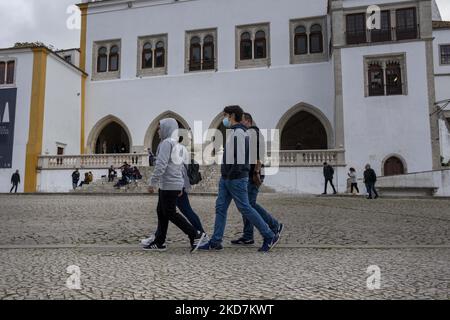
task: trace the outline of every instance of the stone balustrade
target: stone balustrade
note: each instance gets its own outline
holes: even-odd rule
[[[115,167],[120,167],[125,162],[133,166],[149,166],[149,157],[147,153],[143,154],[108,154],[76,155],[72,156],[68,155],[55,155],[51,156],[45,155],[39,157],[38,169],[72,169],[76,168],[83,169],[103,169],[108,168],[112,165]]]
[[[131,165],[140,166],[149,166],[149,155],[145,153],[143,154],[104,154],[80,155],[70,156],[66,155],[60,156],[56,155],[50,156],[39,156],[38,169],[71,169],[75,168],[84,169],[105,169],[111,166],[119,167],[125,162]],[[334,166],[345,166],[344,149],[337,149],[335,150],[303,150],[281,151],[277,153],[273,153],[268,156],[268,165],[272,166],[291,167],[309,167],[322,166],[325,161]]]

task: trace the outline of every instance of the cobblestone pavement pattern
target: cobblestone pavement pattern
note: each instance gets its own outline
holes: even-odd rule
[[[148,196],[18,196],[0,195],[0,299],[59,299],[64,298],[87,299],[216,299],[248,298],[253,299],[357,299],[361,298],[450,299],[450,200],[419,199],[383,199],[372,201],[356,198],[323,198],[263,195],[260,202],[286,224],[286,230],[280,246],[268,255],[258,254],[255,247],[239,249],[227,246],[223,252],[190,255],[184,235],[174,227],[169,228],[169,250],[165,253],[142,252],[136,242],[156,227],[156,198]],[[195,196],[190,200],[204,222],[206,231],[211,232],[214,221],[214,197]],[[241,233],[241,219],[234,206],[230,210],[224,244]],[[81,270],[81,290],[71,290],[65,287],[67,277],[66,268],[70,265],[78,265]],[[370,265],[378,265],[381,271],[381,290],[367,290],[366,281],[369,276],[366,271]]]

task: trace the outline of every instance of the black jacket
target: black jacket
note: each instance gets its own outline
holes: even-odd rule
[[[377,181],[377,177],[375,172],[371,167],[370,169],[366,169],[364,172],[364,182],[367,183],[375,183]]]
[[[11,182],[12,184],[16,184],[20,183],[20,175],[18,173],[14,173],[11,178]]]
[[[221,167],[221,174],[223,179],[229,180],[233,180],[245,178],[249,176],[250,167],[249,160],[249,138],[247,133],[247,129],[244,125],[238,124],[231,127],[232,133],[226,143],[224,147],[223,161]],[[234,159],[229,159],[231,163],[227,163],[227,153],[231,147],[234,147]],[[238,159],[242,158],[244,155],[245,163],[238,163]]]
[[[333,179],[334,174],[334,170],[331,165],[327,165],[325,166],[324,166],[323,170],[323,174],[326,179]]]
[[[248,129],[248,130],[250,137],[250,148],[251,152],[255,151],[251,149],[254,148],[251,144],[256,143],[256,159],[251,159],[250,169],[249,176],[249,181],[253,181],[253,177],[255,170],[256,166],[255,161],[259,161],[264,162],[262,158],[261,160],[261,155],[264,155],[265,151],[265,149],[264,151],[265,145],[264,138],[260,132],[259,128],[257,126],[253,126]],[[260,174],[262,182],[264,179],[264,174]],[[256,137],[256,141],[252,141],[252,136]],[[251,132],[254,131],[256,132]]]
[[[76,171],[75,170],[72,174],[72,179],[73,183],[77,183],[80,179],[80,173]]]

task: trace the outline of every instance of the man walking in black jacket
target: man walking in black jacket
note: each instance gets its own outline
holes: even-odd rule
[[[75,190],[77,188],[79,180],[80,180],[80,174],[78,169],[76,169],[72,174],[72,182],[73,190]]]
[[[20,179],[19,170],[15,170],[17,171],[12,175],[11,180],[12,188],[10,189],[10,193],[12,193],[13,189],[15,189],[15,193],[17,193],[18,185],[19,183],[20,185]]]
[[[328,182],[332,186],[334,195],[335,194],[337,194],[337,192],[333,183],[334,171],[334,170],[331,165],[330,165],[326,162],[325,161],[323,169],[323,173],[325,180],[325,187],[323,195],[324,195],[328,194],[327,193]]]
[[[364,183],[365,183],[368,194],[368,199],[372,199],[372,192],[374,193],[375,197],[376,200],[379,196],[375,187],[376,181],[377,181],[377,177],[375,172],[368,163],[365,168],[364,175]]]

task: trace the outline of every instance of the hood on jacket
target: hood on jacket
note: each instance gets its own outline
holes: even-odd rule
[[[161,141],[171,137],[174,132],[179,129],[179,128],[178,124],[176,120],[172,118],[168,118],[160,121],[160,125]]]

